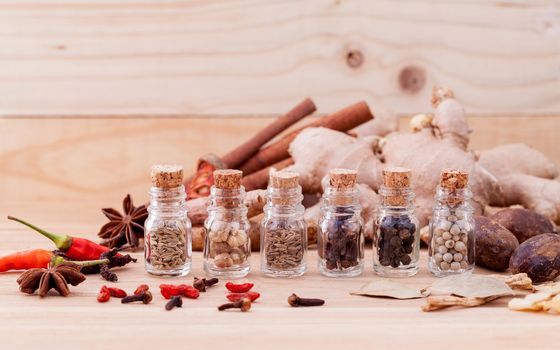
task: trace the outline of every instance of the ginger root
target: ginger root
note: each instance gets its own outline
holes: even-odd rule
[[[518,204],[538,212],[560,224],[560,183],[557,179],[558,171],[555,165],[538,151],[521,144],[505,145],[481,152],[479,157],[476,152],[469,151],[470,130],[463,107],[449,88],[434,87],[432,98],[434,109],[433,116],[424,116],[413,119],[413,132],[392,132],[383,137],[379,135],[362,133],[356,138],[343,133],[322,128],[310,128],[303,131],[290,145],[290,153],[295,163],[288,169],[301,173],[303,191],[310,193],[320,192],[322,180],[331,168],[340,167],[358,170],[358,182],[377,192],[381,184],[381,169],[387,166],[398,166],[410,168],[413,174],[412,186],[416,195],[417,215],[422,226],[427,225],[434,203],[434,195],[440,172],[443,168],[452,168],[468,172],[471,189],[473,193],[472,203],[477,214],[482,214],[486,206],[505,206]],[[378,127],[374,130],[384,130]]]

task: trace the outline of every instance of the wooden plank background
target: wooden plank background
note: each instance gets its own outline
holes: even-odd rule
[[[63,2],[50,0],[8,0],[0,2],[0,113],[46,115],[107,114],[280,113],[294,101],[306,96],[313,97],[324,112],[329,112],[362,98],[375,106],[385,106],[400,114],[409,114],[429,110],[429,88],[435,83],[452,86],[471,112],[491,114],[530,113],[560,113],[560,6],[558,1],[532,0],[363,0],[359,1],[327,0],[286,1],[224,0],[187,1],[173,0],[76,0]]]

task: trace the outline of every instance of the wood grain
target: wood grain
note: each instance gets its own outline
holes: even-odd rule
[[[0,2],[0,112],[7,114],[75,115],[82,114],[282,113],[303,96],[313,96],[322,113],[332,112],[359,99],[406,114],[428,111],[430,87],[436,83],[452,86],[470,112],[499,113],[560,113],[560,14],[557,2],[520,0],[481,1],[459,0],[354,1],[336,0],[285,1],[217,0],[135,0],[15,1]]]

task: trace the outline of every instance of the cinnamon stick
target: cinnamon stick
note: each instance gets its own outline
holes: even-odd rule
[[[222,157],[222,161],[226,164],[227,168],[231,168],[234,169],[246,161],[257,152],[264,145],[276,136],[298,121],[316,111],[316,107],[314,103],[310,98],[306,98],[288,112],[274,121],[256,134],[250,139]]]
[[[339,131],[345,132],[361,124],[374,118],[367,104],[363,100],[336,112],[330,115],[322,117],[311,123],[288,134],[276,142],[262,149],[238,168],[246,175],[252,174],[259,170],[283,160],[290,156],[288,152],[289,145],[302,130],[309,127],[324,127]]]
[[[269,173],[272,168],[279,170],[293,164],[292,158],[287,158],[273,165],[260,170],[253,173],[248,176],[245,176],[242,180],[242,184],[245,188],[248,191],[256,189],[263,189],[267,186],[269,178]]]

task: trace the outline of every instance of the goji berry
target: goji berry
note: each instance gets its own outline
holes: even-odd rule
[[[249,292],[243,293],[231,293],[227,295],[227,299],[233,302],[241,300],[243,298],[249,298],[252,302],[256,300],[260,297],[260,294],[256,292],[250,291]]]
[[[163,284],[158,287],[160,287],[160,291],[162,295],[165,299],[170,299],[171,297],[180,295],[189,298],[195,299],[199,297],[200,293],[197,289],[189,285],[184,284],[176,285],[167,284]]]
[[[97,297],[97,301],[101,303],[107,302],[110,298],[111,295],[110,294],[109,290],[106,286],[102,286],[99,293]]]
[[[182,292],[182,295],[188,298],[195,299],[199,297],[200,293],[200,291],[199,290],[195,288],[190,286],[185,286],[189,288],[184,288]]]
[[[249,283],[235,284],[231,282],[227,282],[225,286],[230,291],[234,293],[245,293],[249,291],[254,285],[253,283]]]
[[[108,287],[107,289],[108,289],[110,296],[118,298],[123,298],[127,296],[127,292],[121,289],[112,287]]]
[[[160,292],[165,299],[170,299],[172,296],[176,296],[180,294],[180,290],[179,290],[178,286],[167,284],[162,284],[158,287],[160,288]]]
[[[136,289],[133,294],[135,295],[140,293],[145,292],[149,290],[149,286],[146,284],[140,284]]]

